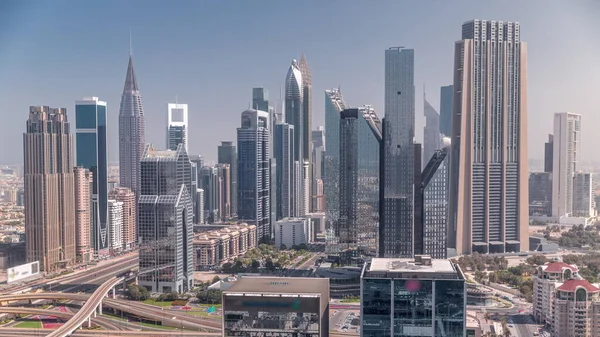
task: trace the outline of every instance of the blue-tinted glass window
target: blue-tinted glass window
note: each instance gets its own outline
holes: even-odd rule
[[[89,169],[94,166],[97,166],[97,154],[96,133],[77,133],[76,138],[76,159],[77,165]]]
[[[76,105],[76,128],[96,128],[96,105]]]

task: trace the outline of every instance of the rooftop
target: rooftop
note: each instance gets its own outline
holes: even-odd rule
[[[556,273],[562,273],[565,269],[569,269],[573,272],[577,272],[578,270],[577,266],[567,264],[567,263],[561,261],[557,261],[555,262],[551,262],[543,266],[542,267],[545,272]]]
[[[581,287],[586,289],[586,291],[591,292],[596,292],[600,291],[600,289],[595,286],[591,284],[586,280],[581,279],[571,279],[566,281],[565,281],[557,290],[565,292],[574,292],[577,288]]]
[[[243,277],[234,283],[225,293],[243,293],[272,294],[328,294],[329,290],[329,279],[323,278],[302,278],[296,277],[292,278],[278,277]]]
[[[371,272],[377,271],[384,272],[408,272],[431,273],[456,273],[456,270],[450,260],[440,259],[431,259],[431,265],[420,264],[415,262],[415,259],[409,258],[373,258],[368,271]]]

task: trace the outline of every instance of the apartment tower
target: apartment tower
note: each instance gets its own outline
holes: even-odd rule
[[[520,23],[497,21],[475,20],[462,24],[462,40],[455,42],[453,131],[452,135],[450,203],[449,248],[455,248],[458,255],[475,252],[486,253],[496,253],[528,250],[528,205],[527,106],[527,58],[526,43],[520,41]]]
[[[26,125],[26,131],[23,136],[24,160],[24,180],[26,255],[27,262],[40,261],[40,271],[51,272],[63,267],[71,265],[76,261],[75,188],[74,184],[72,136],[70,132],[70,124],[67,119],[66,108],[51,108],[47,106],[31,106],[29,110],[29,118]]]
[[[135,196],[131,190],[123,187],[119,187],[110,191],[109,198],[122,203],[123,210],[122,211],[122,244],[124,250],[130,250],[135,248],[137,240],[137,233],[135,224],[137,223],[137,212]]]
[[[75,201],[75,222],[76,244],[76,250],[77,262],[82,263],[87,263],[93,259],[93,248],[91,245],[91,226],[93,179],[92,174],[88,169],[80,167],[75,167],[73,171],[74,175]]]
[[[578,170],[580,160],[581,146],[581,115],[567,112],[563,112],[554,114],[553,154],[552,157],[553,161],[552,176],[552,217],[560,217],[566,215],[573,216],[573,185],[575,174]]]

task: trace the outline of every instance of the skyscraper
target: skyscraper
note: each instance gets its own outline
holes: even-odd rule
[[[112,200],[108,200],[108,209],[109,239],[109,247],[113,253],[117,253],[123,250],[123,202],[118,201],[110,199]]]
[[[546,172],[551,173],[553,169],[553,135],[549,133],[548,137],[548,141],[544,145],[544,172]]]
[[[167,121],[167,137],[166,144],[168,149],[176,151],[179,144],[183,144],[187,152],[188,150],[188,104],[170,103],[168,104]]]
[[[312,171],[312,193],[311,197],[312,201],[312,212],[322,212],[326,210],[318,207],[319,203],[323,204],[324,195],[318,193],[317,185],[322,182],[324,171],[325,142],[325,128],[320,125],[317,129],[312,131]]]
[[[335,224],[338,219],[339,215],[339,163],[340,143],[339,139],[340,135],[339,127],[340,113],[346,108],[340,88],[336,89],[325,90],[325,128],[326,132],[325,137],[325,143],[327,147],[325,153],[323,182],[325,198],[325,206],[327,221],[330,225]]]
[[[201,187],[204,191],[204,211],[205,223],[210,224],[221,221],[221,215],[219,212],[219,204],[220,198],[219,194],[220,190],[220,185],[218,173],[218,169],[213,166],[204,166],[200,171],[200,175]]]
[[[137,230],[136,232],[137,214],[136,199],[134,194],[129,188],[119,187],[110,191],[109,198],[122,203],[123,210],[122,211],[123,217],[122,234],[121,238],[124,251],[125,250],[130,250],[136,247],[137,240]]]
[[[92,199],[93,181],[92,174],[88,169],[80,167],[74,167],[74,174],[75,202],[75,222],[76,244],[76,251],[77,261],[81,263],[87,263],[93,259],[93,248],[91,244],[91,230]]]
[[[527,59],[526,44],[520,40],[520,24],[512,22],[475,20],[462,24],[462,40],[455,43],[453,131],[452,137],[450,203],[449,248],[455,248],[457,254],[475,252],[492,253],[528,250],[528,205],[527,106],[527,76],[526,69]]]
[[[595,195],[593,177],[593,173],[578,172],[574,174],[573,183],[573,216],[590,218],[596,215],[595,208]]]
[[[292,196],[297,212],[296,216],[302,216],[303,202],[305,198],[303,194],[304,189],[303,184],[304,180],[303,173],[303,149],[304,139],[303,141],[304,120],[303,115],[304,111],[302,105],[304,100],[303,95],[303,81],[301,71],[296,60],[293,60],[286,77],[285,88],[285,122],[294,126],[294,167],[294,180],[295,184]]]
[[[218,148],[218,163],[223,164],[229,164],[231,173],[231,184],[230,188],[231,192],[231,213],[232,217],[237,216],[237,155],[236,146],[230,141],[222,141]]]
[[[229,164],[218,164],[214,166],[217,170],[218,182],[218,207],[219,217],[222,219],[227,219],[227,220],[231,218],[230,207],[231,209],[231,194],[230,190],[231,186],[231,176],[230,172],[231,172]]]
[[[384,236],[380,238],[380,246],[384,250],[379,252],[380,256],[387,257],[410,257],[413,253],[413,195],[415,163],[414,133],[415,117],[414,57],[414,50],[401,47],[393,47],[385,50],[385,117],[383,122],[384,142],[384,176],[381,184],[384,194],[383,207],[384,213],[380,215],[380,224]]]
[[[440,115],[427,100],[427,99],[424,93],[424,114],[426,122],[424,129],[423,155],[422,159],[423,167],[424,168],[436,150],[440,149],[441,145],[440,126]]]
[[[91,170],[93,179],[92,200],[92,246],[96,255],[101,256],[109,253],[108,203],[108,165],[107,142],[107,109],[106,102],[100,101],[97,96],[76,102],[76,160],[77,166]]]
[[[270,226],[270,177],[269,128],[270,124],[267,112],[253,109],[249,109],[241,113],[241,127],[237,129],[238,149],[238,219],[253,223],[257,226],[257,242],[263,242],[271,241],[272,233]]]
[[[75,197],[72,138],[65,108],[51,108],[47,106],[31,106],[29,112],[26,131],[23,136],[24,160],[25,222],[26,250],[26,257],[28,262],[40,261],[40,271],[51,272],[57,269],[74,263],[76,258]]]
[[[339,219],[334,228],[340,244],[345,248],[349,248],[358,244],[358,231],[357,214],[358,202],[357,198],[358,188],[358,171],[359,153],[358,148],[359,144],[358,121],[359,110],[355,108],[343,110],[340,114],[340,147],[339,198],[340,202],[339,207]]]
[[[440,109],[439,132],[447,137],[452,137],[452,115],[453,111],[454,89],[454,85],[449,85],[447,86],[442,86],[440,92]]]
[[[305,193],[305,213],[312,212],[311,202],[310,201],[313,191],[312,162],[312,75],[305,56],[306,55],[302,54],[298,65],[302,76],[302,142],[302,152],[305,165],[308,164],[308,169],[303,171],[306,176],[304,178],[305,183],[304,187]]]
[[[192,191],[202,187],[201,169],[204,165],[204,161],[202,156],[198,155],[187,155],[190,159],[192,167]],[[197,198],[198,196],[195,192],[192,197],[194,205],[194,223],[204,223],[205,218],[198,215],[198,209],[202,209],[202,215],[204,215],[204,202],[200,203]]]
[[[170,292],[174,291],[179,293],[190,291],[193,287],[193,205],[190,193],[191,181],[191,164],[183,144],[179,144],[177,151],[168,150],[162,151],[155,150],[151,145],[147,146],[142,158],[140,167],[141,179],[141,194],[138,198],[138,210],[139,218],[138,222],[140,247],[139,252],[139,285],[147,287],[151,292]]]
[[[293,217],[296,215],[293,195],[294,191],[294,159],[293,155],[294,147],[294,126],[286,123],[275,124],[274,155],[276,161],[277,167],[276,175],[277,193],[276,197],[278,201],[276,215],[276,219],[280,220],[284,218]]]
[[[130,188],[138,198],[140,194],[140,161],[145,148],[145,119],[141,97],[134,71],[132,56],[130,55],[126,77],[120,105],[119,118],[119,162],[120,186]]]
[[[566,215],[572,215],[573,211],[573,185],[575,173],[579,170],[579,166],[581,149],[581,115],[567,112],[554,114],[553,156],[552,183],[552,217],[560,217]]]

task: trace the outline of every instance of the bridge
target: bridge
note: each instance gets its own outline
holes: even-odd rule
[[[72,312],[63,312],[44,309],[33,308],[11,307],[0,307],[0,312],[4,313],[17,314],[39,315],[56,317],[61,319],[68,320],[72,318],[76,314]],[[118,330],[118,326],[109,320],[105,318],[98,317],[96,318],[92,318],[92,322],[97,325],[105,329],[114,330]],[[4,332],[5,328],[0,328],[0,331]]]

